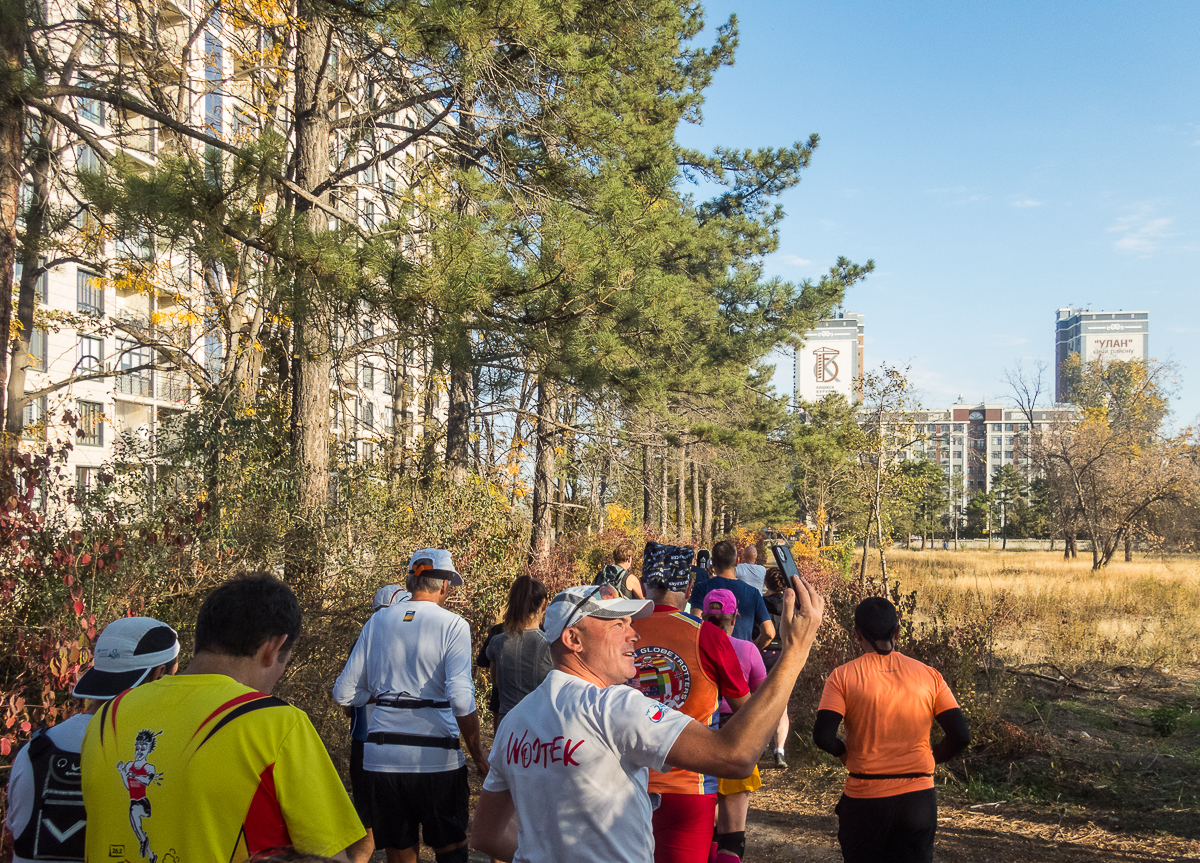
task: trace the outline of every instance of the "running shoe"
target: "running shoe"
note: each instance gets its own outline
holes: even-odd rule
[[[782,752],[776,751],[774,753],[774,765],[776,769],[788,770],[788,765]]]

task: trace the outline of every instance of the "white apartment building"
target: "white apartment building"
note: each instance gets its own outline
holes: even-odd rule
[[[1070,406],[1057,405],[1032,411],[1032,426],[1025,412],[998,404],[965,404],[961,401],[945,409],[917,411],[912,414],[911,435],[915,442],[901,454],[904,459],[926,459],[940,466],[946,474],[949,488],[953,488],[952,478],[957,474],[962,477],[962,494],[958,504],[964,506],[976,491],[990,491],[995,472],[1005,464],[1013,465],[1028,478],[1034,478],[1034,468],[1029,453],[1031,430],[1048,431],[1054,423],[1072,419],[1076,410]]]
[[[115,238],[98,227],[86,208],[79,208],[71,228],[78,236],[53,238],[62,245],[73,241],[87,263],[61,263],[49,267],[38,277],[38,305],[27,364],[26,393],[38,394],[23,411],[27,440],[55,439],[67,434],[60,417],[68,410],[78,416],[79,428],[68,463],[80,487],[90,486],[105,463],[153,462],[171,420],[197,405],[201,388],[219,376],[229,340],[191,255],[158,247],[153,237]],[[424,393],[430,386],[434,419],[445,419],[445,395],[431,383],[429,347],[393,340],[355,351],[353,345],[388,333],[386,318],[364,309],[361,318],[340,321],[336,341],[347,349],[347,358],[331,374],[331,434],[345,459],[371,459],[385,441],[412,449],[423,431]],[[225,43],[231,27],[212,16],[202,30],[203,54],[197,51],[188,71],[195,86],[194,120],[224,140],[235,141],[250,121],[242,68]],[[361,228],[372,228],[395,214],[388,203],[410,176],[420,150],[374,164],[338,187],[333,194],[338,210],[353,214]],[[75,120],[114,153],[151,168],[160,154],[154,124],[122,117],[98,100],[70,99],[67,105]],[[64,172],[99,169],[101,160],[92,148],[60,126],[55,142]],[[186,39],[204,8],[165,2],[161,10],[161,24]],[[135,337],[135,333],[169,341],[191,360],[191,375],[179,370],[160,370],[163,355]],[[139,279],[125,277],[117,261],[137,260],[149,275]],[[109,48],[92,40],[83,53],[92,64],[102,63]],[[418,125],[421,109],[414,108],[388,119],[396,126]],[[58,185],[57,207],[71,207],[69,179]],[[345,140],[338,137],[335,150],[345,160]],[[416,244],[404,248],[419,256]],[[251,292],[250,305],[261,299]]]

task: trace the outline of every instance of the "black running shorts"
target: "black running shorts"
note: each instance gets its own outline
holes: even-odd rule
[[[937,811],[935,789],[925,790],[879,798],[853,798],[843,795],[835,809],[839,819],[838,839],[841,846],[845,863],[931,863],[937,822]]]
[[[465,840],[469,817],[469,791],[466,764],[454,771],[430,773],[388,773],[364,771],[370,789],[369,798],[370,816],[376,848],[406,849],[418,845],[418,826],[425,846],[436,849],[454,845]]]

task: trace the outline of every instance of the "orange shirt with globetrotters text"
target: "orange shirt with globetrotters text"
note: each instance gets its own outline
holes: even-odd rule
[[[868,653],[835,669],[827,679],[818,709],[834,711],[842,715],[845,727],[846,765],[850,773],[872,776],[927,774],[914,778],[892,779],[846,777],[845,796],[857,798],[879,798],[933,788],[934,759],[930,742],[930,732],[936,715],[959,706],[939,672],[916,660],[894,651],[886,655]]]

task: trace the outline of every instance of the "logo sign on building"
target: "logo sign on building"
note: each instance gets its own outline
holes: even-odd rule
[[[835,340],[815,339],[806,343],[797,354],[796,377],[798,396],[807,401],[816,401],[832,393],[840,393],[853,402],[854,370],[857,348],[856,342],[849,340]]]
[[[1136,358],[1141,359],[1143,352],[1143,336],[1139,334],[1123,335],[1119,333],[1092,333],[1084,336],[1085,349],[1083,353],[1085,361],[1090,362],[1095,360],[1110,361],[1115,360],[1126,361]]]

